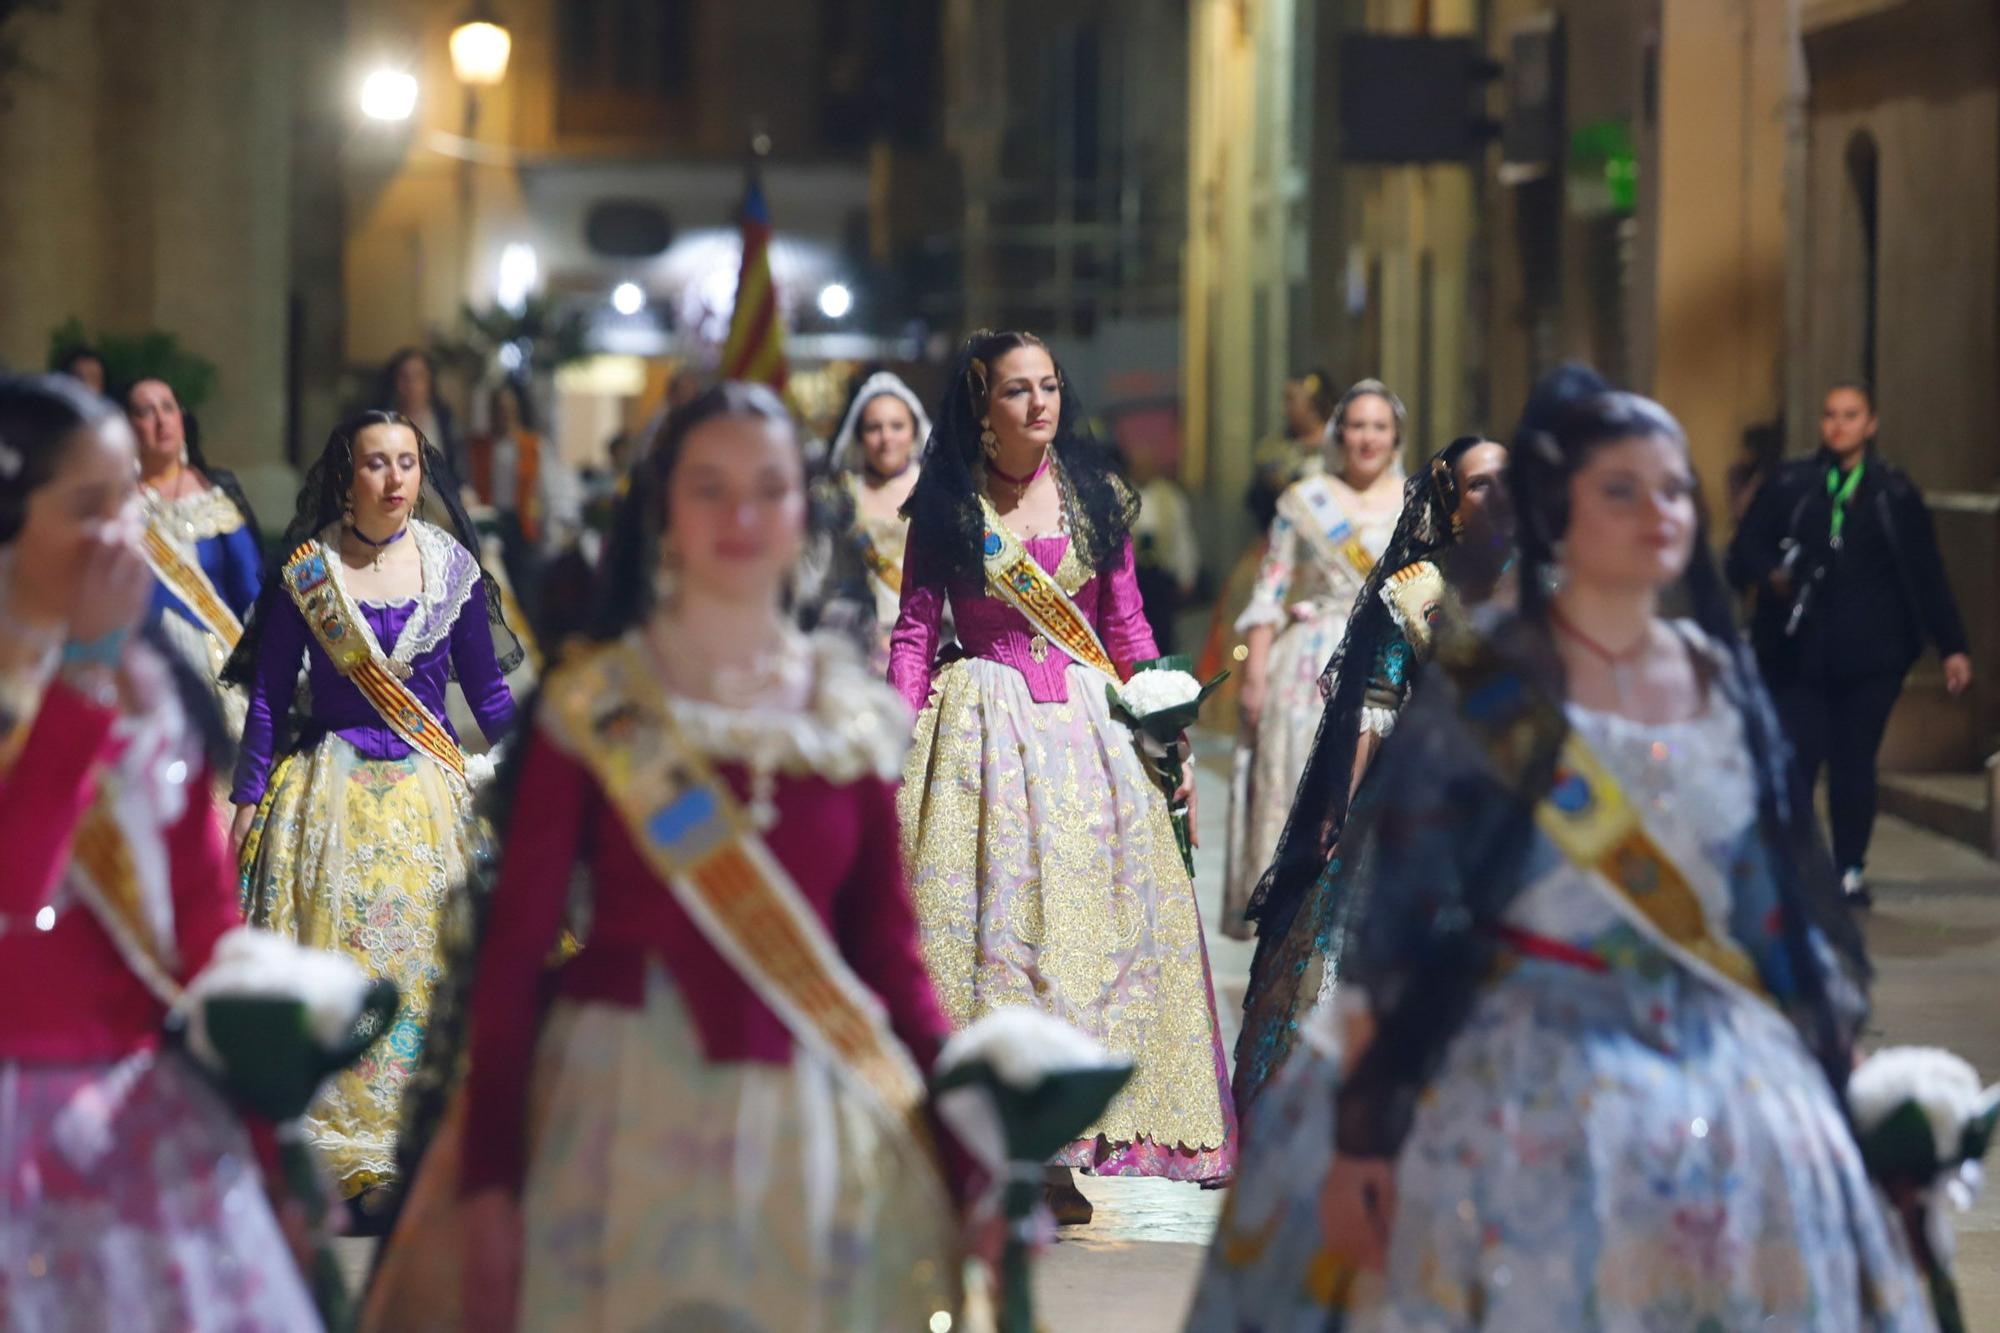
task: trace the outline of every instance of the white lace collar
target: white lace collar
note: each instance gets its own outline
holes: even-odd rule
[[[419,555],[422,586],[415,599],[417,606],[400,630],[393,650],[385,654],[365,616],[353,616],[373,651],[408,666],[447,638],[479,580],[479,566],[470,553],[449,533],[423,520],[411,519],[409,529]],[[324,528],[317,539],[324,550],[327,570],[340,596],[359,607],[348,588],[339,554],[339,522]]]
[[[234,532],[244,527],[244,516],[227,492],[212,484],[206,489],[176,498],[162,497],[149,489],[145,491],[145,504],[149,526],[156,527],[169,541],[190,543]]]
[[[746,709],[670,696],[669,703],[675,723],[687,740],[711,760],[740,763],[779,772],[817,775],[837,784],[872,776],[889,782],[899,778],[910,739],[911,719],[903,699],[869,670],[853,646],[833,635],[820,632],[807,640],[814,659],[815,683],[811,708],[798,714]],[[646,646],[634,640],[633,650],[650,661]]]

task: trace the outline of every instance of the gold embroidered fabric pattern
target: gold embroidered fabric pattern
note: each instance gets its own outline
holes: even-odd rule
[[[161,531],[166,538],[183,546],[191,553],[194,544],[202,540],[235,532],[245,526],[242,513],[227,493],[217,486],[175,500],[148,495],[146,506],[150,525]]]
[[[312,749],[285,758],[275,769],[245,850],[245,918],[309,946],[345,952],[372,974],[396,982],[403,1004],[391,1029],[356,1066],[330,1080],[306,1121],[307,1133],[346,1196],[395,1178],[395,1136],[402,1090],[418,1060],[439,970],[438,927],[451,887],[465,879],[479,837],[461,786],[421,752],[396,760],[365,760],[344,740],[331,734]]]
[[[976,659],[951,664],[939,673],[930,705],[919,718],[898,804],[926,961],[949,1019],[959,1027],[1001,1006],[1030,1004],[1072,1023],[1137,1063],[1135,1078],[1090,1132],[1110,1143],[1212,1154],[1186,1170],[1187,1178],[1217,1178],[1227,1173],[1218,1034],[1209,998],[1206,959],[1195,900],[1172,835],[1164,799],[1145,769],[1128,729],[1110,718],[1100,674],[1076,664],[1068,667],[1069,702],[1038,704],[1014,669]],[[1095,1165],[1075,1144],[1064,1160]]]

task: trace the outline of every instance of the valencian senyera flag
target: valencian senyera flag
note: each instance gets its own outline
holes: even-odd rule
[[[778,391],[784,389],[788,373],[784,351],[783,330],[770,261],[772,226],[762,187],[754,169],[748,180],[741,212],[742,256],[736,300],[721,363],[723,378],[763,383]]]

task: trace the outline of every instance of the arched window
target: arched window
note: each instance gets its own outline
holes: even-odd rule
[[[1879,150],[1873,134],[1861,129],[1850,137],[1844,156],[1852,205],[1851,215],[1858,226],[1856,253],[1859,257],[1860,379],[1869,386],[1877,383],[1877,342],[1879,299]]]

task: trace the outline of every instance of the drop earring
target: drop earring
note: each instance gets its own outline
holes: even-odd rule
[[[1551,559],[1540,571],[1542,591],[1545,596],[1552,598],[1560,592],[1567,582],[1567,571],[1565,561],[1565,543],[1559,540],[1551,546]]]
[[[990,418],[982,418],[981,423],[980,441],[985,455],[988,460],[997,460],[999,443],[997,436],[991,427]]]
[[[670,551],[663,549],[653,580],[655,599],[657,604],[671,604],[677,599],[680,583],[680,559]]]

